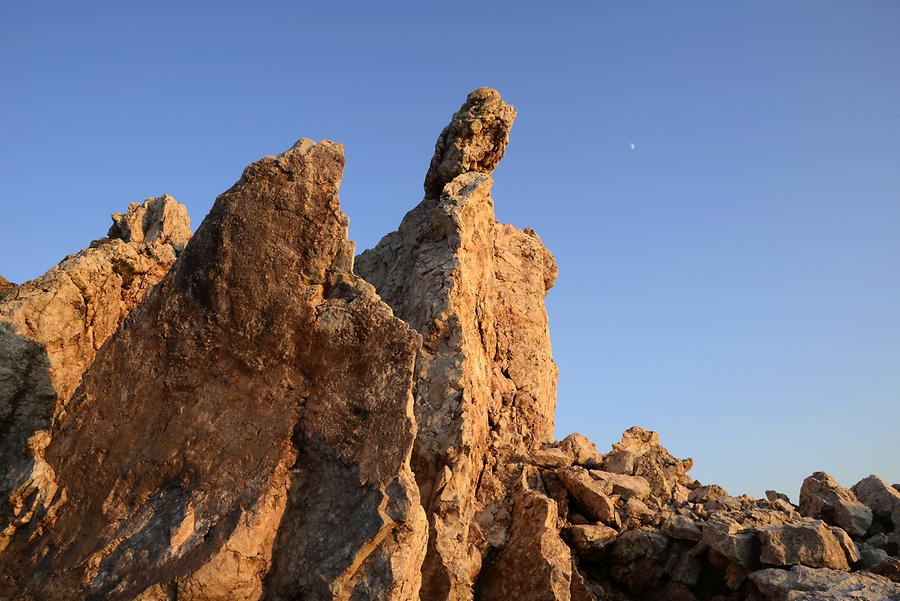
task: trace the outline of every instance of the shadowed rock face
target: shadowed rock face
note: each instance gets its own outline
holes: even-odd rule
[[[144,213],[143,224],[148,231],[167,233],[133,239],[121,236],[117,227],[123,216],[115,213],[109,238],[92,243],[91,247],[67,258],[40,278],[0,292],[0,474],[0,552],[6,547],[17,530],[22,530],[26,536],[38,529],[45,515],[50,515],[63,503],[66,492],[56,486],[54,470],[43,460],[43,451],[51,442],[50,426],[64,412],[65,406],[85,370],[93,361],[97,351],[116,330],[129,312],[168,271],[191,235],[187,209],[169,196],[131,204],[130,213]]]
[[[43,536],[30,541],[14,540],[3,574],[9,590],[23,590],[34,598],[80,598],[90,595],[124,599],[176,594],[178,599],[258,598],[266,585],[269,598],[357,598],[374,590],[378,598],[413,598],[417,589],[426,528],[408,461],[415,432],[410,387],[418,335],[394,316],[370,286],[352,274],[353,246],[347,239],[347,220],[338,206],[338,188],[344,161],[340,145],[303,140],[279,157],[267,157],[247,168],[239,182],[219,198],[176,266],[103,348],[53,430],[46,457],[68,499]]]
[[[5,279],[4,277],[0,276],[0,300],[13,289],[15,288],[15,284],[12,283]]]

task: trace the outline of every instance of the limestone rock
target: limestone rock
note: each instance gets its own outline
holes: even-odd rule
[[[566,467],[572,464],[573,458],[560,449],[555,447],[549,447],[549,448],[537,450],[531,453],[531,461],[536,465],[542,467],[551,468]]]
[[[815,568],[825,568],[849,571],[848,557],[842,542],[824,522],[816,520],[797,524],[761,527],[758,531],[761,542],[761,563],[768,565],[783,566],[802,565]]]
[[[441,133],[435,145],[435,152],[425,179],[426,196],[438,198],[442,193],[444,186],[463,173],[491,173],[503,157],[509,137],[509,132],[516,117],[516,110],[504,102],[496,90],[489,88],[479,88],[468,95],[466,101]]]
[[[607,494],[611,488],[592,478],[588,472],[582,468],[573,467],[558,470],[557,475],[579,505],[584,509],[588,516],[594,520],[616,528],[621,524],[613,502]]]
[[[825,569],[815,569],[803,566],[795,566],[790,571],[779,569],[764,569],[751,574],[750,578],[767,601],[843,601],[850,599],[861,601],[892,601],[900,598],[900,585],[892,582],[886,578],[861,572],[855,573]]]
[[[654,495],[664,499],[670,499],[677,495],[677,488],[692,481],[686,474],[693,464],[692,459],[680,460],[675,458],[660,444],[658,434],[638,427],[632,427],[624,433],[621,440],[613,446],[612,451],[603,460],[603,470],[630,475],[640,476],[649,482]]]
[[[568,547],[560,539],[557,521],[557,510],[554,501],[535,491],[526,491],[516,501],[512,528],[509,540],[496,560],[483,568],[481,580],[484,584],[475,591],[475,598],[486,601],[507,601],[511,599],[526,601],[558,601],[569,600],[572,574],[572,561]]]
[[[66,492],[56,486],[54,470],[45,462],[43,454],[51,439],[49,429],[60,416],[86,368],[92,363],[98,350],[145,295],[162,279],[175,261],[178,250],[187,243],[190,231],[186,208],[166,196],[167,211],[151,213],[145,220],[147,229],[170,232],[164,239],[130,241],[115,237],[94,242],[89,248],[66,258],[41,277],[8,290],[0,301],[0,551],[4,550],[18,529],[34,534],[40,532],[42,520],[50,518],[65,501]],[[184,227],[175,227],[174,220]]]
[[[598,452],[594,444],[586,437],[577,433],[572,433],[559,442],[559,449],[568,455],[576,465],[591,467],[599,467],[603,459],[602,455]]]
[[[142,204],[132,203],[126,213],[116,213],[112,215],[113,224],[108,233],[109,238],[119,238],[126,242],[141,243],[155,243],[170,244],[180,251],[191,237],[190,221],[186,208],[169,195],[164,195],[159,197],[145,200]]]
[[[500,551],[508,539],[515,486],[510,485],[531,453],[552,440],[557,373],[552,357],[544,297],[556,279],[556,262],[533,231],[497,223],[493,209],[491,172],[501,158],[516,111],[493,90],[480,89],[473,92],[440,135],[425,183],[425,199],[405,216],[397,231],[386,235],[376,247],[361,254],[356,261],[357,272],[372,284],[397,315],[422,335],[424,342],[416,362],[415,407],[419,428],[411,461],[430,523],[428,552],[423,570],[423,599],[469,600],[484,557]]]
[[[4,277],[0,276],[0,300],[16,287],[15,285],[4,278]]]
[[[618,532],[614,529],[604,525],[600,524],[593,525],[589,524],[572,526],[569,530],[572,541],[579,556],[583,559],[589,561],[598,561],[602,556],[602,551],[617,538]]]
[[[851,490],[859,501],[869,507],[878,521],[893,529],[900,529],[900,491],[888,484],[876,475],[870,475],[853,486]]]
[[[853,492],[841,486],[829,474],[822,472],[817,472],[804,480],[800,493],[799,506],[799,512],[805,516],[823,520],[830,524],[840,527],[853,536],[858,537],[863,536],[868,530],[872,523],[872,510],[857,499]]]
[[[180,599],[259,598],[327,598],[416,599],[427,529],[409,463],[415,429],[411,383],[420,336],[399,320],[364,281],[352,274],[353,246],[347,239],[348,221],[339,208],[338,189],[344,161],[340,145],[303,140],[282,155],[262,159],[247,168],[238,183],[219,197],[175,267],[130,315],[125,326],[101,348],[63,414],[52,426],[52,441],[43,453],[68,500],[38,537],[13,539],[2,564],[4,588],[28,598],[151,598],[162,590]]]

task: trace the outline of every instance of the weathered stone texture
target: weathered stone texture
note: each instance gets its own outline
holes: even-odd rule
[[[556,278],[556,263],[535,233],[495,222],[490,173],[502,157],[515,112],[494,90],[480,89],[472,93],[440,137],[425,183],[425,199],[404,217],[399,229],[357,258],[357,270],[404,321],[421,333],[425,342],[417,360],[415,394],[419,429],[412,462],[431,527],[429,549],[424,569],[423,599],[469,599],[484,556],[504,546],[509,535],[512,495],[506,488],[519,469],[510,465],[552,439],[557,370],[552,358],[544,297]]]
[[[175,590],[179,599],[252,598],[294,598],[301,589],[310,598],[415,599],[425,543],[425,521],[408,461],[415,433],[410,384],[420,336],[393,315],[371,286],[352,274],[353,246],[347,239],[347,220],[339,208],[338,187],[344,162],[340,145],[303,140],[282,155],[262,159],[247,168],[239,182],[219,198],[174,269],[130,316],[122,330],[102,347],[63,416],[54,424],[46,458],[68,500],[42,537],[13,541],[14,562],[4,562],[4,582],[29,598],[80,598],[93,595],[117,600]]]
[[[54,470],[43,459],[44,450],[51,442],[50,426],[64,413],[66,403],[99,349],[143,297],[167,273],[191,235],[187,209],[169,196],[131,204],[132,212],[145,212],[143,224],[148,230],[167,233],[136,240],[121,237],[111,229],[111,238],[96,241],[89,248],[69,257],[39,278],[7,290],[0,302],[0,551],[7,546],[17,530],[37,531],[44,516],[53,514],[67,494],[56,486]]]

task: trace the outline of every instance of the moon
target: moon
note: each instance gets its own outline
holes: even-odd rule
[[[633,151],[637,148],[636,147],[634,143],[630,143],[629,145],[629,149],[632,151]]]

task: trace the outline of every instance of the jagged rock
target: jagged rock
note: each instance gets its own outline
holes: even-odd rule
[[[167,196],[166,210],[148,213],[144,222],[149,230],[169,232],[165,238],[129,241],[117,237],[96,241],[88,248],[65,259],[41,277],[9,290],[0,301],[0,551],[4,550],[18,529],[33,534],[39,533],[41,520],[50,519],[65,500],[66,492],[56,485],[56,474],[44,459],[44,451],[51,441],[49,428],[60,416],[84,371],[93,361],[97,351],[150,289],[167,273],[191,234],[186,208]],[[157,202],[150,198],[140,205],[132,204],[138,211]]]
[[[248,598],[292,599],[301,591],[310,598],[416,599],[427,528],[408,461],[415,433],[411,391],[414,362],[421,337],[393,315],[368,284],[352,274],[353,248],[347,239],[348,221],[339,208],[338,187],[344,162],[340,145],[303,140],[284,154],[254,162],[232,188],[220,196],[175,267],[129,317],[126,325],[101,348],[66,410],[52,427],[53,439],[44,454],[68,500],[36,539],[14,539],[3,564],[3,586],[28,598],[84,598],[129,599],[165,590],[180,599]]]
[[[620,521],[613,502],[607,495],[611,487],[599,481],[593,479],[585,469],[577,467],[558,469],[556,474],[575,500],[593,520],[616,528],[620,527]]]
[[[767,601],[843,601],[850,599],[861,601],[893,601],[900,598],[900,585],[893,583],[886,578],[865,573],[851,573],[827,569],[815,569],[803,566],[795,566],[790,570],[772,568],[750,573],[750,579],[762,593]]]
[[[357,258],[356,271],[371,283],[397,315],[422,335],[424,343],[417,360],[414,393],[419,430],[413,453],[413,467],[430,524],[428,552],[423,570],[423,599],[458,600],[471,598],[473,586],[485,556],[501,551],[509,536],[512,507],[511,484],[530,454],[552,440],[557,370],[552,358],[544,297],[556,278],[556,263],[535,233],[495,222],[490,173],[501,158],[516,111],[493,90],[480,89],[473,92],[440,136],[425,183],[425,199],[405,216],[399,228]]]
[[[109,238],[117,238],[134,243],[156,243],[169,244],[181,251],[191,235],[190,222],[186,208],[169,195],[164,195],[159,197],[148,199],[141,204],[131,203],[126,213],[114,213],[112,217],[113,223],[108,232]]]
[[[571,458],[571,462],[581,466],[594,467],[599,467],[603,458],[591,441],[584,436],[578,433],[572,433],[559,442],[559,449]]]
[[[676,539],[692,541],[700,541],[702,534],[700,528],[692,521],[685,516],[675,515],[669,520],[665,521],[662,527],[662,531],[671,538]]]
[[[490,88],[479,88],[469,94],[466,101],[441,133],[435,145],[435,151],[425,181],[425,194],[436,199],[442,194],[444,186],[460,175],[467,173],[492,173],[502,158],[509,138],[509,133],[516,116],[515,108],[505,103],[497,91]]]
[[[647,480],[654,495],[666,501],[682,494],[680,488],[692,481],[686,474],[693,464],[692,459],[680,460],[671,455],[659,442],[659,434],[637,427],[632,427],[624,433],[621,440],[612,446],[612,452],[605,456],[602,468],[607,471],[642,477]]]
[[[790,500],[788,496],[784,494],[774,490],[766,490],[765,492],[766,498],[770,501],[775,502],[780,500],[786,503],[790,503]]]
[[[4,277],[0,276],[0,300],[16,287],[15,285],[4,278]]]
[[[875,475],[870,475],[853,486],[851,490],[857,499],[871,509],[874,518],[894,529],[900,529],[900,492]]]
[[[554,501],[535,491],[526,491],[516,500],[512,527],[509,540],[495,561],[484,567],[481,580],[484,584],[475,590],[476,598],[486,601],[507,601],[514,599],[525,601],[569,601],[572,575],[572,559],[568,548],[559,537],[556,505]]]
[[[588,524],[576,525],[569,528],[569,533],[578,555],[583,559],[587,561],[598,561],[602,556],[602,552],[608,545],[614,541],[618,534],[617,530],[601,524],[592,525]]]
[[[817,472],[804,480],[800,493],[799,504],[799,511],[801,515],[823,520],[832,525],[840,527],[853,536],[860,537],[867,532],[872,523],[872,510],[857,499],[854,493],[838,484],[831,476],[823,472]]]
[[[626,499],[634,498],[639,499],[645,499],[649,497],[651,493],[650,485],[644,477],[636,476],[631,476],[598,470],[589,470],[590,476],[596,480],[605,483],[609,488],[613,494],[619,495]]]
[[[844,547],[846,543],[853,544],[849,539],[844,544],[826,524],[820,520],[816,520],[803,523],[761,527],[758,530],[761,546],[760,562],[767,565],[782,566],[802,565],[817,568],[826,568],[838,570],[849,570],[848,557]],[[855,561],[860,558],[855,553]]]
[[[745,569],[753,569],[757,564],[759,544],[755,530],[739,523],[732,519],[725,516],[716,516],[703,524],[702,531],[702,542],[729,561]]]

